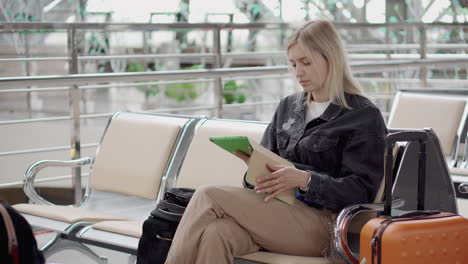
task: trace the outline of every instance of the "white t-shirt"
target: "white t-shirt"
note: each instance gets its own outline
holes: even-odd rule
[[[307,123],[316,118],[322,115],[326,109],[329,105],[331,101],[323,102],[319,102],[311,101],[308,106],[308,108],[306,112],[306,123]]]

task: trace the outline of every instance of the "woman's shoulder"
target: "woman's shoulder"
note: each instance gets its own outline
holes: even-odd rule
[[[370,123],[376,125],[380,123],[383,124],[385,123],[383,116],[379,108],[368,98],[362,95],[358,95],[346,94],[346,99],[348,104],[352,109],[346,109],[349,116],[360,117],[358,118],[353,118],[354,121],[356,119],[360,121],[357,123]]]
[[[354,110],[365,109],[370,111],[375,112],[375,111],[380,112],[379,108],[367,97],[362,95],[352,94],[345,93],[345,97],[347,102],[351,109]]]
[[[364,96],[358,95],[352,95],[347,95],[348,103],[351,108],[349,111],[349,116],[353,123],[360,132],[362,136],[371,134],[378,135],[384,135],[387,130],[383,116],[379,108],[368,98]]]

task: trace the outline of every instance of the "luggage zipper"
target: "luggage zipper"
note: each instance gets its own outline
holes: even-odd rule
[[[377,236],[380,243],[379,242],[377,246],[376,244],[377,258],[377,264],[381,264],[381,258],[382,246],[383,240],[382,242],[382,237],[385,230],[393,221],[392,219],[388,219],[382,223],[382,226],[378,235]]]
[[[375,255],[376,257],[377,255],[377,245],[379,241],[378,241],[379,239],[378,238],[374,236],[371,241],[370,243],[371,247],[371,253],[372,251],[371,259],[372,259],[371,263],[374,264]]]
[[[385,223],[391,220],[388,219],[387,220],[383,220],[374,230],[373,235],[372,233],[372,238],[370,242],[371,250],[371,264],[373,264],[375,263],[375,259],[376,255],[378,258],[378,254],[377,249],[380,247],[378,246],[380,243],[379,238],[377,235],[377,233],[384,223]]]

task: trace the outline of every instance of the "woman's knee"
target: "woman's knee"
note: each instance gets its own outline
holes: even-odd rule
[[[207,185],[198,187],[193,197],[191,202],[198,204],[208,205],[214,208],[219,215],[226,213],[234,217],[238,214],[234,213],[244,207],[246,203],[241,201],[246,199],[246,195],[245,190],[239,187],[225,186]]]
[[[224,186],[210,185],[202,185],[196,189],[194,196],[198,196],[207,197],[211,199],[212,200],[217,201],[227,196],[229,196],[229,187]]]
[[[218,186],[214,185],[204,185],[197,187],[194,196],[207,196],[211,197],[216,194],[219,190]]]

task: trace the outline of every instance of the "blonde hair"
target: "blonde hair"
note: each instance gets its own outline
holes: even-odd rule
[[[326,79],[323,85],[329,92],[329,98],[345,108],[350,108],[345,99],[345,92],[351,94],[364,96],[363,92],[359,84],[353,77],[347,60],[347,56],[340,38],[334,26],[331,22],[324,20],[314,20],[306,23],[296,30],[289,39],[287,53],[292,46],[297,45],[308,52],[307,56],[313,61],[313,51],[320,53],[324,57],[328,64],[329,71]]]

